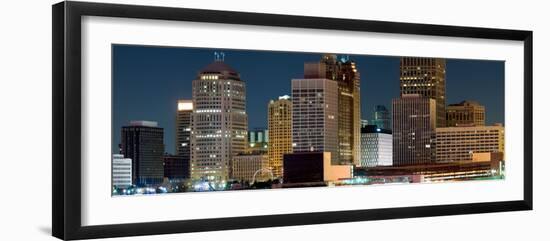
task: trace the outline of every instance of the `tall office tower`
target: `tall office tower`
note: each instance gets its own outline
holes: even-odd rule
[[[289,96],[280,96],[278,100],[271,100],[268,105],[268,127],[270,135],[268,149],[269,165],[272,170],[275,177],[282,177],[283,173],[283,155],[285,154],[292,153],[292,103]]]
[[[477,102],[473,101],[463,101],[457,104],[451,104],[447,106],[446,113],[446,119],[448,127],[462,126],[485,126],[485,107]]]
[[[400,97],[392,100],[393,108],[393,145],[393,166],[405,165],[426,164],[435,162],[435,144],[436,112],[436,105],[435,100],[427,97],[423,97],[418,94],[405,94]]]
[[[216,60],[201,70],[192,85],[192,92],[194,107],[191,117],[192,122],[191,129],[191,178],[194,182],[200,180],[215,183],[221,186],[225,186],[225,182],[231,177],[231,160],[234,155],[245,152],[247,139],[247,115],[245,111],[246,91],[245,83],[237,72],[220,59]]]
[[[121,144],[122,154],[127,158],[132,159],[132,182],[137,185],[141,186],[148,185],[152,185],[162,183],[164,174],[163,162],[164,148],[163,137],[164,139],[164,130],[158,126],[157,122],[149,121],[131,121],[129,125],[122,127],[121,140]]]
[[[502,153],[504,156],[504,127],[498,123],[492,126],[480,126],[456,127],[436,128],[436,153],[437,161],[440,162],[473,161],[475,153]]]
[[[446,127],[446,113],[445,109],[446,105],[446,59],[438,58],[406,57],[402,57],[400,63],[400,89],[401,95],[408,94],[419,94],[422,96],[431,98],[436,101],[436,123],[437,127]]]
[[[294,153],[309,152],[331,152],[331,163],[336,164],[340,163],[338,155],[338,85],[336,81],[320,78],[318,79],[292,79],[292,144]]]
[[[176,134],[175,136],[176,140],[175,145],[176,155],[183,157],[189,160],[190,156],[190,145],[191,123],[191,115],[193,111],[193,100],[178,100],[177,103],[176,126]]]
[[[112,159],[112,164],[111,166],[112,170],[111,175],[112,173],[112,186],[116,188],[126,188],[132,186],[132,160],[129,158],[124,158],[124,156],[120,154],[113,154]]]
[[[254,130],[248,131],[248,137],[247,148],[245,152],[251,154],[258,154],[262,153],[266,154],[268,149],[269,136],[269,132],[267,129],[263,128],[255,128]]]
[[[176,128],[175,139],[175,156],[168,159],[168,163],[165,157],[165,176],[171,179],[184,179],[189,178],[190,162],[190,150],[191,142],[190,144],[191,132],[191,115],[193,111],[193,100],[178,100],[177,102],[176,123],[175,121]],[[169,173],[166,173],[167,169]]]
[[[337,157],[340,164],[351,164],[360,165],[360,130],[361,126],[360,111],[360,74],[356,67],[355,62],[346,57],[339,58],[335,55],[329,54],[324,54],[319,62],[305,63],[304,79],[327,79],[336,81],[338,85],[338,144],[338,152]]]
[[[382,129],[375,125],[367,125],[361,129],[361,166],[369,167],[384,166],[392,166],[392,135],[391,131],[386,129]]]
[[[391,130],[391,117],[389,112],[387,109],[384,105],[376,105],[374,109],[374,117],[371,124],[376,126],[381,129]]]

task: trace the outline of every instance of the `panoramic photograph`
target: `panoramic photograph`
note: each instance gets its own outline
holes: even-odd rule
[[[435,57],[359,55],[350,53],[317,53],[127,45],[113,44],[112,49],[112,123],[111,196],[292,188],[334,187],[360,185],[381,185],[472,181],[498,181],[505,178],[504,121],[504,61],[464,59],[450,59]]]

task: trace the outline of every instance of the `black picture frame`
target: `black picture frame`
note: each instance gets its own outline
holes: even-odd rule
[[[52,123],[52,178],[52,235],[64,240],[192,232],[299,225],[421,217],[511,211],[532,210],[533,199],[532,178],[532,115],[533,31],[528,31],[421,24],[298,16],[161,7],[142,6],[68,1],[58,3],[52,6],[52,22],[53,26],[52,41],[53,118]],[[524,189],[523,199],[498,202],[377,209],[242,217],[123,224],[90,226],[81,226],[81,87],[81,20],[82,16],[94,16],[184,21],[306,28],[336,30],[363,31],[369,32],[459,37],[523,41],[524,45]]]

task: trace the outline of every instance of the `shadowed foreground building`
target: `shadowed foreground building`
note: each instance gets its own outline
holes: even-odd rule
[[[284,173],[283,178],[285,184],[292,183],[320,183],[336,181],[343,179],[347,179],[351,178],[353,165],[335,165],[331,164],[331,152],[308,152],[306,153],[300,153],[284,154]]]
[[[270,139],[268,145],[269,165],[276,177],[282,177],[283,173],[283,155],[285,154],[292,153],[292,103],[289,96],[282,96],[277,100],[271,100],[268,105],[268,127],[270,134]]]
[[[148,185],[152,185],[162,183],[164,175],[163,159],[164,151],[164,143],[163,145],[164,132],[163,128],[158,127],[157,122],[149,121],[131,121],[129,126],[122,126],[121,141],[121,151],[124,156],[132,160],[132,182],[137,185],[141,186]]]
[[[246,150],[246,138],[248,129],[247,120],[247,115],[245,111],[246,99],[245,83],[236,71],[219,59],[218,59],[200,71],[193,83],[192,89],[194,108],[192,115],[191,142],[191,177],[193,181],[203,180],[223,186],[231,175],[231,163],[232,157]]]
[[[181,156],[173,155],[164,155],[164,177],[168,179],[171,182],[180,182],[184,180],[189,178],[189,172],[190,160],[185,158]]]
[[[435,162],[435,149],[436,107],[435,100],[427,97],[423,97],[418,94],[405,94],[400,98],[396,98],[392,100],[393,108],[393,155],[393,166],[427,164]]]

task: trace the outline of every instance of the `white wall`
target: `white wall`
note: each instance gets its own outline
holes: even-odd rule
[[[444,236],[446,240],[479,240],[483,239],[538,240],[548,238],[547,226],[550,215],[550,195],[545,170],[550,170],[550,163],[547,159],[543,137],[550,134],[548,128],[543,127],[544,121],[550,117],[543,91],[550,88],[549,81],[544,70],[548,62],[541,53],[550,53],[550,26],[547,15],[548,9],[544,1],[515,1],[508,4],[501,0],[479,1],[404,0],[367,2],[359,0],[337,1],[261,1],[203,0],[119,1],[112,2],[151,4],[158,2],[192,8],[197,8],[337,17],[380,20],[534,30],[534,82],[535,87],[534,180],[534,211],[393,220],[246,230],[156,236],[154,240],[237,240],[292,240],[298,237],[320,240],[365,240],[386,239],[429,240]],[[53,240],[48,233],[51,229],[51,21],[51,4],[56,1],[26,0],[5,2],[0,9],[0,67],[0,106],[2,114],[0,118],[0,151],[2,155],[0,173],[2,192],[0,199],[0,240]],[[130,240],[149,240],[154,237],[137,237]]]

